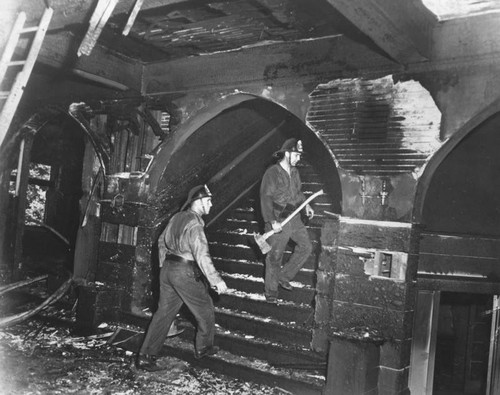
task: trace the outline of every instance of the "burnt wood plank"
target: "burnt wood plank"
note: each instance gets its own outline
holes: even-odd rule
[[[306,324],[311,321],[314,312],[311,306],[303,305],[300,306],[295,304],[285,303],[280,302],[276,304],[267,303],[264,299],[258,299],[247,297],[240,297],[236,295],[228,294],[219,295],[219,297],[215,304],[222,307],[239,311],[244,311],[262,317],[272,317],[277,320],[283,322],[295,322],[299,324]]]
[[[347,221],[342,219],[340,223],[339,236],[339,245],[344,246],[352,246],[368,248],[374,248],[382,250],[408,252],[410,247],[410,237],[411,227],[407,224],[401,223],[399,227],[398,224],[394,223],[371,221]]]
[[[420,251],[425,253],[440,254],[452,256],[476,257],[491,258],[496,258],[500,257],[500,239],[470,236],[443,235],[437,234],[424,233],[421,235],[420,246]]]
[[[419,272],[434,273],[444,275],[472,275],[484,277],[492,279],[500,279],[500,258],[479,257],[469,256],[450,255],[438,254],[430,254],[421,252],[419,256],[419,261],[418,268]]]
[[[233,260],[221,258],[215,258],[213,261],[216,269],[229,274],[238,274],[251,275],[249,276],[264,278],[265,268],[263,262],[250,262]],[[315,273],[310,270],[300,270],[297,274],[293,281],[299,282],[310,287],[313,287],[315,283]]]
[[[426,275],[419,273],[417,276],[417,286],[419,289],[432,290],[436,290],[448,292],[473,293],[484,294],[500,294],[500,282],[496,281],[490,281],[482,279],[477,279],[457,276],[453,277],[449,276],[448,277],[436,275]]]
[[[224,279],[229,288],[233,288],[244,292],[251,293],[264,294],[264,282],[254,281],[239,277],[232,277],[223,274]],[[288,301],[305,304],[311,304],[314,299],[315,290],[311,288],[298,288],[294,287],[292,291],[283,290],[280,286],[279,291],[279,298]]]
[[[305,347],[309,347],[311,340],[311,331],[305,328],[289,325],[284,325],[269,321],[264,323],[262,320],[256,320],[246,314],[245,316],[233,314],[227,311],[216,309],[216,323],[230,330],[235,330],[246,333],[253,336],[269,339],[282,343]]]

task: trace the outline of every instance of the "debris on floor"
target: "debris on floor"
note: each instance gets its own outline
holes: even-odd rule
[[[114,394],[118,395],[155,394],[211,394],[215,395],[232,394],[253,394],[262,395],[287,393],[279,388],[274,388],[238,380],[195,367],[184,361],[168,356],[160,358],[159,363],[170,367],[166,370],[154,373],[138,371],[133,364],[133,355],[129,352],[109,344],[109,338],[114,332],[106,328],[102,334],[87,336],[72,336],[70,326],[55,326],[41,316],[0,331],[0,381],[3,393],[11,395],[48,394]]]

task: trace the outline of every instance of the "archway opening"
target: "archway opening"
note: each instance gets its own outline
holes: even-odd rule
[[[80,208],[79,201],[82,195],[82,173],[86,141],[82,129],[64,113],[57,113],[40,120],[39,125],[33,129],[36,133],[27,133],[21,128],[16,139],[21,142],[2,164],[4,174],[8,174],[5,180],[5,192],[9,206],[2,205],[2,212],[6,209],[8,216],[6,223],[10,231],[4,235],[4,245],[9,247],[8,255],[13,279],[24,277],[28,274],[48,273],[59,274],[63,271],[73,272],[73,253],[80,220]]]
[[[500,218],[500,208],[498,204],[500,159],[497,153],[500,141],[497,131],[500,124],[500,114],[495,114],[468,133],[449,150],[438,166],[433,167],[432,178],[421,185],[428,183],[422,207],[421,223],[423,231],[421,235],[417,279],[417,285],[420,290],[416,316],[425,317],[426,325],[415,322],[415,338],[427,338],[429,342],[429,359],[423,362],[429,367],[428,384],[437,394],[453,392],[459,393],[481,394],[499,384],[487,381],[488,374],[498,369],[497,363],[488,356],[497,354],[496,324],[492,326],[495,298],[500,292],[500,268],[499,264],[500,232],[498,225]],[[417,346],[414,340],[412,370],[416,367]]]
[[[287,138],[293,137],[303,140],[305,152],[303,162],[314,166],[321,179],[322,184],[332,202],[328,208],[336,213],[340,212],[341,206],[340,179],[332,156],[320,138],[299,119],[284,108],[270,101],[245,95],[245,99],[234,104],[229,103],[214,114],[209,112],[210,117],[200,124],[188,125],[175,133],[182,138],[174,138],[159,152],[152,169],[153,173],[161,171],[157,183],[152,185],[158,195],[157,206],[159,216],[165,220],[181,206],[187,193],[192,186],[204,183],[209,184],[215,197],[212,212],[206,223],[211,222],[233,204],[242,194],[258,184],[265,170],[272,160],[272,153],[279,149]]]

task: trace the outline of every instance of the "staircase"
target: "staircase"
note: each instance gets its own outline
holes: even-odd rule
[[[315,270],[320,248],[320,231],[325,215],[322,210],[331,210],[328,196],[322,195],[313,202],[315,217],[307,225],[313,245],[313,252],[302,269],[291,283],[295,287],[291,292],[280,288],[277,305],[266,302],[264,295],[264,258],[253,239],[253,232],[263,232],[259,211],[258,185],[212,225],[206,230],[214,263],[230,289],[229,293],[214,297],[217,330],[215,343],[222,349],[217,355],[197,361],[193,356],[193,341],[196,330],[189,319],[183,320],[180,325],[185,327],[185,332],[180,337],[168,339],[165,345],[166,354],[181,358],[197,366],[204,367],[238,378],[280,388],[290,393],[304,395],[318,395],[322,393],[325,382],[327,356],[311,351],[312,329],[314,321]],[[310,165],[304,164],[299,168],[306,197],[324,187]],[[290,247],[285,256],[285,261],[292,251]]]

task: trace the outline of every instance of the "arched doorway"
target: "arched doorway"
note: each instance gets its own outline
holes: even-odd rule
[[[498,389],[498,373],[496,327],[496,316],[497,296],[500,292],[500,227],[500,208],[497,197],[500,190],[500,158],[497,153],[500,142],[500,136],[497,132],[500,125],[500,113],[494,113],[471,128],[462,130],[443,147],[422,177],[416,207],[415,217],[422,227],[417,278],[418,294],[412,356],[412,374],[413,386],[419,375],[427,393],[442,394],[494,394]]]
[[[299,119],[284,108],[274,102],[248,94],[238,94],[227,97],[212,107],[208,108],[183,124],[153,152],[154,159],[148,172],[150,213],[148,213],[149,227],[153,228],[151,255],[148,267],[141,267],[138,278],[133,281],[140,287],[134,294],[132,305],[141,309],[151,304],[148,291],[157,263],[157,240],[170,216],[180,208],[190,188],[198,184],[207,183],[214,195],[212,212],[205,220],[208,230],[227,212],[248,195],[255,194],[265,170],[271,163],[273,154],[287,138],[296,137],[303,140],[305,152],[303,170],[312,174],[306,186],[306,194],[323,188],[328,194],[316,200],[318,220],[328,216],[324,211],[341,213],[341,192],[339,175],[330,152],[320,138]],[[258,198],[251,210],[258,210]],[[314,168],[314,174],[309,171]]]
[[[212,108],[208,109],[180,127],[172,137],[156,150],[155,157],[149,175],[151,190],[156,196],[157,224],[161,223],[180,207],[190,187],[202,183],[209,183],[216,198],[209,222],[220,214],[242,193],[258,183],[271,159],[272,153],[278,149],[286,138],[295,137],[303,140],[306,152],[305,159],[316,166],[328,191],[334,200],[334,211],[339,214],[341,206],[340,182],[335,163],[330,152],[320,138],[300,120],[284,108],[274,102],[246,94],[238,94],[226,98]]]
[[[80,200],[83,194],[82,185],[82,175],[85,152],[92,148],[81,127],[66,113],[59,109],[43,109],[33,116],[20,129],[15,132],[2,148],[3,155],[1,163],[3,202],[0,209],[3,214],[2,255],[9,264],[10,279],[19,279],[29,273],[50,273],[67,277],[63,272],[73,272],[73,254],[80,222]]]

